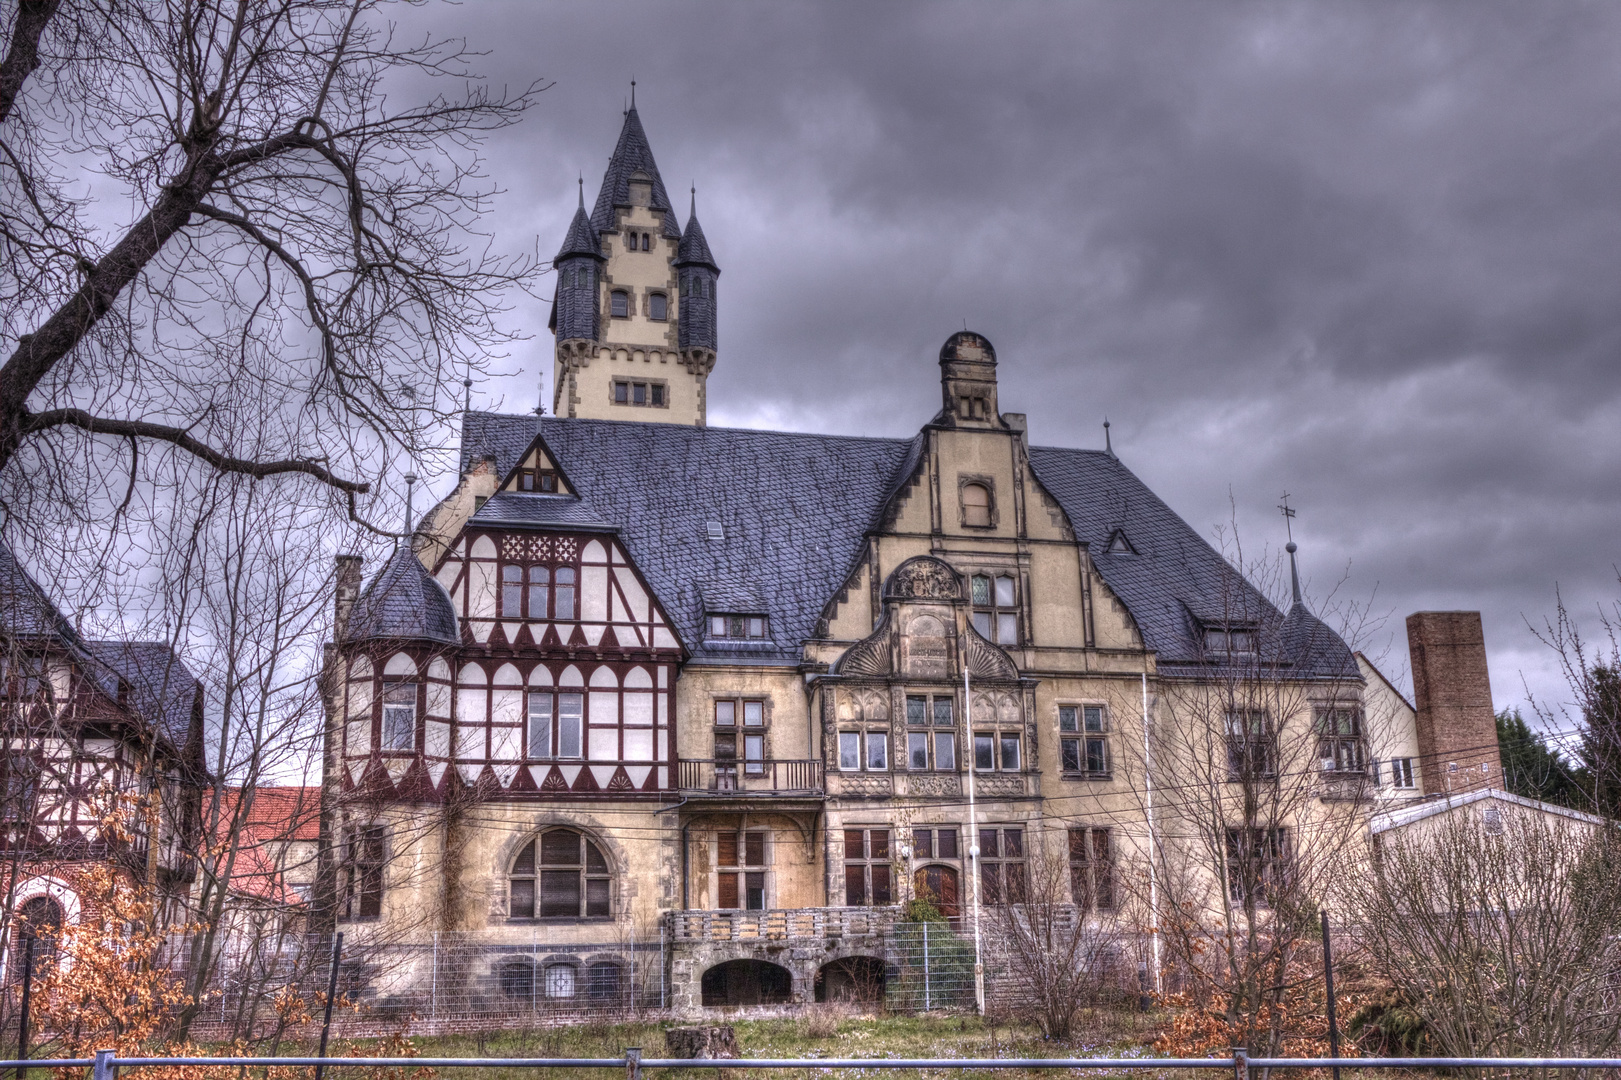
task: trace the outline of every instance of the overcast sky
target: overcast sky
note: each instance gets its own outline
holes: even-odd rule
[[[1371,644],[1405,686],[1404,615],[1419,609],[1481,609],[1499,708],[1562,690],[1551,656],[1526,629],[1553,613],[1556,586],[1580,613],[1620,593],[1621,483],[1621,4],[1158,3],[551,4],[481,1],[423,12],[435,31],[465,33],[494,84],[555,80],[526,121],[487,147],[490,177],[505,189],[490,220],[502,246],[556,250],[574,206],[579,173],[592,200],[619,129],[629,82],[671,194],[697,184],[700,218],[721,269],[720,357],[709,385],[710,423],[885,436],[909,436],[939,407],[936,350],[965,321],[997,346],[1003,410],[1027,412],[1034,443],[1101,447],[1105,414],[1122,460],[1206,535],[1234,516],[1250,548],[1283,543],[1278,496],[1291,492],[1304,571],[1314,591],[1368,599],[1391,620]],[[475,396],[476,405],[528,409],[552,364],[546,305],[533,301],[511,315],[535,334]]]

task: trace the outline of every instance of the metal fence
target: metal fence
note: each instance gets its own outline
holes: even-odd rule
[[[642,1057],[640,1048],[629,1048],[619,1058],[463,1058],[195,1057],[118,1057],[113,1050],[100,1050],[93,1059],[0,1061],[0,1070],[31,1068],[90,1068],[90,1080],[115,1080],[120,1067],[176,1067],[199,1066],[337,1068],[437,1068],[601,1069],[623,1071],[628,1080],[641,1080],[642,1069],[747,1069],[971,1071],[1050,1070],[1083,1071],[1187,1069],[1225,1071],[1236,1080],[1249,1080],[1256,1069],[1447,1069],[1470,1068],[1521,1070],[1621,1070],[1621,1058],[1499,1058],[1473,1057],[1385,1058],[1250,1058],[1242,1047],[1227,1058],[1062,1058],[984,1059],[812,1058],[808,1059],[694,1059]]]

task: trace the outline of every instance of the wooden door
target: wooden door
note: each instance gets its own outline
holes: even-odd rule
[[[947,918],[960,915],[959,898],[959,879],[957,870],[949,866],[931,865],[918,869],[914,876],[914,892],[919,898],[930,900]]]

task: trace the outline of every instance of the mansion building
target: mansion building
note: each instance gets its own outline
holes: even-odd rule
[[[1379,807],[1490,778],[1497,752],[1425,728],[1447,703],[1415,711],[1300,600],[1278,607],[1109,451],[1042,446],[998,397],[998,354],[979,333],[953,333],[939,351],[940,409],[907,438],[868,438],[708,427],[707,388],[717,360],[718,265],[692,210],[680,224],[633,106],[591,210],[582,199],[556,258],[552,415],[465,414],[459,483],[368,581],[356,557],[342,558],[326,686],[329,703],[316,908],[359,950],[380,1000],[448,975],[424,944],[454,934],[468,992],[567,1001],[633,1000],[676,1008],[814,999],[862,972],[894,970],[883,939],[907,901],[926,898],[949,919],[1024,895],[1039,862],[1059,865],[1079,917],[1109,921],[1120,901],[1116,868],[1151,845],[1149,732],[1178,719],[1166,702],[1191,691],[1216,697],[1253,671],[1293,688],[1292,716],[1227,708],[1225,738],[1245,762],[1245,740],[1295,724],[1321,735],[1313,766],[1321,796]],[[1429,637],[1436,658],[1473,647],[1438,630]]]

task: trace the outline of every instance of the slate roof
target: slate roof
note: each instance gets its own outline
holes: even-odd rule
[[[186,747],[193,740],[192,722],[201,701],[204,688],[168,643],[109,640],[84,641],[87,652],[100,664],[89,668],[102,690],[116,701],[118,694],[118,679],[122,679],[129,687],[125,705],[152,726],[176,748]]]
[[[697,218],[696,219],[695,202],[678,246],[675,265],[702,265],[719,272]]]
[[[1117,458],[1104,451],[1031,447],[1030,459],[1037,478],[1062,507],[1080,541],[1087,543],[1098,573],[1129,610],[1149,648],[1158,654],[1159,671],[1168,675],[1196,675],[1209,671],[1201,641],[1203,625],[1254,625],[1263,629],[1263,638],[1280,642],[1294,672],[1321,677],[1358,678],[1354,657],[1341,639],[1301,607],[1289,620],[1202,537],[1163,502]],[[1109,552],[1109,539],[1121,531],[1134,551]]]
[[[22,566],[8,545],[0,540],[0,634],[13,637],[53,639],[65,649],[78,646],[78,636],[43,590]]]
[[[748,654],[750,660],[796,663],[828,600],[842,587],[890,488],[890,477],[906,456],[910,441],[630,422],[545,417],[539,433],[587,507],[601,520],[619,527],[621,539],[695,656],[738,661],[737,650],[704,644],[702,591],[725,581],[753,595],[771,621],[773,644]],[[474,412],[464,420],[463,449],[466,464],[490,455],[503,476],[528,448],[536,434],[536,419]],[[706,523],[720,520],[726,538],[707,540]]]
[[[590,219],[598,234],[615,228],[614,206],[629,205],[629,184],[632,174],[638,171],[645,173],[651,180],[652,191],[651,206],[664,211],[662,233],[667,238],[680,239],[681,233],[636,109],[633,105],[627,112],[619,139],[609,163]]]
[[[450,645],[459,644],[461,640],[455,612],[450,596],[443,586],[430,575],[408,545],[401,544],[394,552],[381,570],[359,596],[350,612],[341,640],[351,642],[379,639],[430,642]]]
[[[551,524],[526,508],[548,498],[568,512],[614,527],[695,655],[736,656],[703,643],[701,620],[709,596],[724,588],[751,599],[770,617],[775,645],[762,659],[795,662],[828,601],[845,583],[868,531],[881,528],[887,507],[916,471],[924,452],[924,437],[886,439],[546,417],[514,416],[474,412],[464,417],[463,469],[488,456],[504,477],[539,434],[579,495],[577,503],[546,496],[503,494],[489,500],[474,521]],[[1291,651],[1295,674],[1358,678],[1354,659],[1343,642],[1303,608],[1288,619],[1117,459],[1102,451],[1032,447],[1031,462],[1040,481],[1061,505],[1108,587],[1124,602],[1167,676],[1208,674],[1201,624],[1223,622],[1260,624]],[[1106,543],[1116,530],[1124,531],[1136,553],[1109,554]],[[721,521],[726,538],[707,540],[706,522]]]
[[[586,213],[582,202],[573,218],[562,245],[554,261],[560,261],[571,256],[588,256],[601,260],[603,256],[597,232]]]

